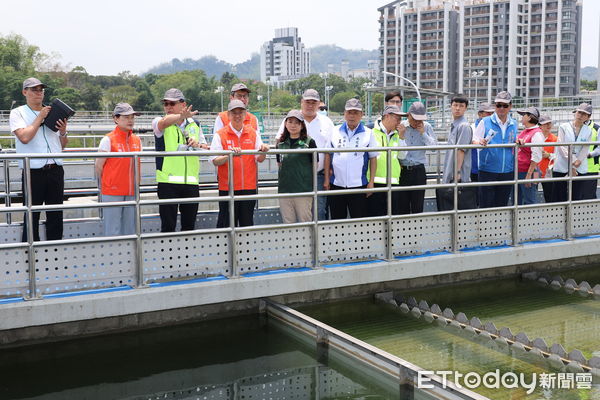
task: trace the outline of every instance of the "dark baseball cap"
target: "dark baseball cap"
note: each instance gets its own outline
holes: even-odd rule
[[[311,100],[320,101],[320,97],[318,91],[314,89],[306,89],[302,96],[303,101],[304,100]]]
[[[492,113],[495,112],[495,108],[489,103],[487,102],[483,102],[479,104],[478,108],[478,112],[488,112]]]
[[[539,120],[540,116],[540,114],[539,110],[535,107],[529,107],[519,110],[517,110],[517,113],[521,115],[528,114],[532,115],[534,117]]]
[[[497,93],[496,97],[494,101],[496,103],[503,103],[510,104],[512,101],[512,95],[507,91],[502,91],[498,93]]]
[[[40,86],[41,86],[46,89],[47,85],[43,84],[39,79],[32,77],[29,78],[27,78],[23,83],[23,90],[29,88]]]
[[[427,120],[427,116],[426,109],[423,103],[417,101],[417,102],[412,103],[410,107],[409,108],[408,112],[411,116],[413,119],[422,121]]]
[[[354,98],[350,98],[345,104],[345,111],[355,110],[359,111],[363,111],[363,108],[361,103],[358,99]]]
[[[299,110],[290,110],[286,116],[285,120],[292,117],[297,119],[302,122],[304,122],[304,117],[301,111]]]
[[[185,101],[185,98],[181,90],[175,88],[171,88],[166,91],[164,95],[163,100],[176,101]]]
[[[231,93],[235,93],[237,91],[243,90],[248,92],[249,93],[251,92],[245,84],[241,83],[237,83],[233,85],[231,89]]]
[[[538,124],[541,125],[552,122],[552,118],[547,114],[542,114],[539,119],[539,120]]]
[[[382,115],[393,114],[401,116],[406,116],[407,114],[403,112],[402,111],[398,106],[394,105],[389,105],[384,108]]]
[[[133,107],[130,104],[126,103],[118,103],[115,107],[113,113],[114,116],[119,115],[125,116],[130,115],[134,115],[138,116],[142,114],[141,113],[134,111]]]
[[[241,108],[245,110],[247,109],[247,106],[240,100],[234,99],[234,100],[229,101],[227,110],[230,111],[239,108]]]
[[[572,112],[576,113],[575,112],[579,111],[589,114],[587,115],[592,115],[593,109],[590,103],[582,103]]]

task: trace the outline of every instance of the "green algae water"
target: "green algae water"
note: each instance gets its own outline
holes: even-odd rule
[[[367,299],[360,299],[298,308],[303,312],[332,326],[419,366],[427,370],[438,371],[457,371],[463,374],[475,372],[481,375],[497,370],[501,373],[513,372],[517,374],[524,374],[527,383],[531,382],[533,374],[552,373],[545,365],[536,365],[513,356],[489,343],[476,341],[457,333],[453,329],[431,324],[402,313],[396,308]],[[480,386],[471,390],[493,399],[600,399],[600,393],[595,389],[544,389],[538,386],[529,395],[524,388],[498,389]],[[453,292],[454,286],[450,288],[439,288],[434,290]],[[486,301],[480,297],[479,301]]]
[[[258,316],[248,316],[173,327],[18,348],[0,350],[0,399],[80,400],[103,399],[153,399],[281,399],[388,399],[399,398],[361,377],[361,373],[350,366],[338,369],[317,362],[314,347],[305,346]]]

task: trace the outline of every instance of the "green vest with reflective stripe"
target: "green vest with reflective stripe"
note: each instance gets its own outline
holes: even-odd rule
[[[594,157],[588,159],[588,173],[600,172],[600,157]],[[589,125],[591,129],[592,134],[589,140],[593,142],[598,140],[598,130],[600,130],[600,126],[592,121],[591,120]],[[598,147],[598,145],[590,145],[589,153],[590,153]]]
[[[156,180],[160,183],[189,184],[193,184],[197,185],[199,182],[199,158],[196,156],[165,156],[163,159],[162,169],[156,171]],[[163,136],[166,152],[172,152],[178,150],[179,145],[186,144],[187,141],[180,127],[176,125],[171,125],[165,129]],[[184,128],[189,137],[198,141],[200,127],[193,121]]]
[[[384,132],[380,121],[377,122],[372,131],[379,147],[399,147],[399,139],[398,132],[395,130],[391,137]],[[377,160],[377,168],[374,182],[380,184],[387,184],[387,163],[388,151],[380,151]],[[398,158],[398,151],[391,151],[391,171],[390,175],[392,184],[399,184],[400,172],[401,174],[400,164]],[[370,176],[370,171],[367,172],[367,177]]]

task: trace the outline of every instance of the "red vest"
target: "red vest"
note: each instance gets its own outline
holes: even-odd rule
[[[102,194],[118,196],[134,196],[134,166],[132,157],[125,157],[121,158],[111,157],[106,159],[102,172],[101,182],[102,186]],[[110,140],[111,145],[110,152],[136,152],[142,150],[140,138],[134,134],[122,131],[118,126],[113,131],[106,135]]]
[[[233,157],[233,168],[234,190],[253,190],[257,188],[257,172],[256,155],[242,155]],[[256,138],[256,131],[251,127],[245,124],[240,137],[234,132],[228,122],[228,124],[216,133],[220,136],[221,143],[224,150],[229,150],[233,147],[239,147],[243,150],[255,150]],[[218,176],[219,190],[224,191],[229,191],[228,168],[228,163],[218,166]]]
[[[243,122],[243,125],[252,127],[255,131],[258,131],[258,122],[256,116],[250,113],[251,112],[246,112],[246,115]],[[228,126],[230,122],[229,117],[228,119],[227,111],[224,111],[218,114],[222,122],[224,127]]]
[[[531,147],[520,147],[518,151],[518,172],[527,172],[531,163],[532,149]],[[532,138],[537,132],[541,132],[541,129],[537,126],[531,128],[525,129],[518,135],[518,139],[523,139],[525,143],[532,143]]]

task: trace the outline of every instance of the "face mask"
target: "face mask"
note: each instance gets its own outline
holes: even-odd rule
[[[317,114],[325,116],[327,116],[327,110],[319,110],[317,113]]]

